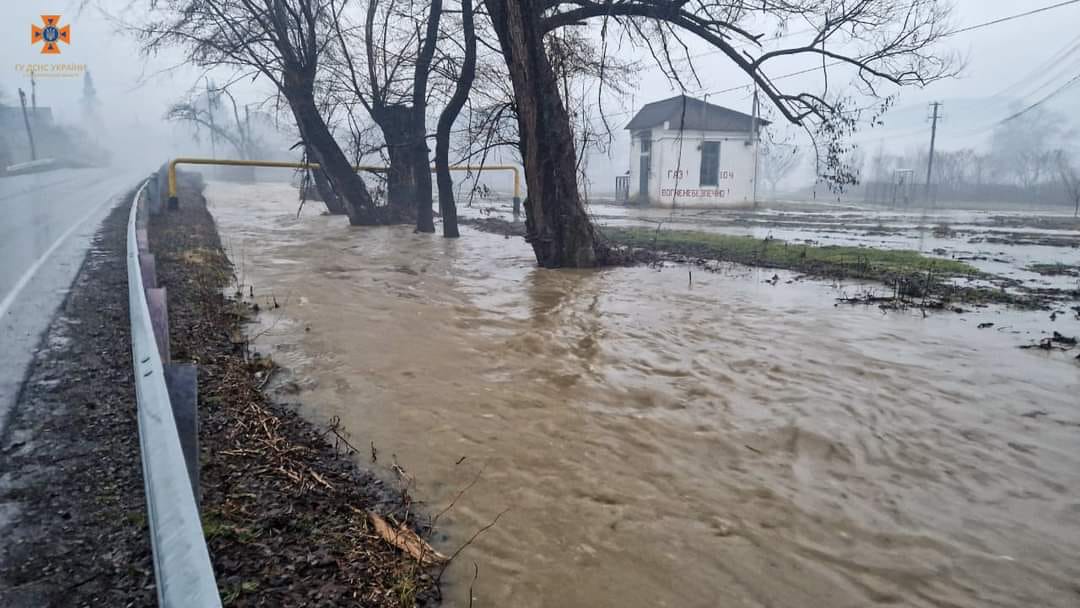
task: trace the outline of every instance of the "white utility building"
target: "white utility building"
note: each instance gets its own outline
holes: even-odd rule
[[[630,168],[626,175],[617,177],[616,189],[619,199],[658,206],[707,208],[753,204],[755,195],[756,159],[761,130],[769,121],[683,95],[645,105],[625,128],[631,132]]]

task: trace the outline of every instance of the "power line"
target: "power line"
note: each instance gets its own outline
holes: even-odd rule
[[[1076,4],[1080,4],[1080,0],[1066,0],[1055,4],[999,18],[969,26],[943,34],[942,38],[977,30]],[[782,80],[849,63],[840,59],[823,65],[795,71],[771,78],[770,81]],[[724,94],[740,90],[753,84],[749,83],[715,91],[707,91],[702,94],[709,96]],[[808,30],[786,34],[773,40],[778,40],[815,30]],[[690,59],[720,52],[719,50],[713,50],[690,56]],[[632,110],[608,114],[608,116],[615,116],[634,113]],[[1061,92],[1060,88],[1045,99],[1037,103],[1042,103],[1048,98]],[[1071,49],[1065,56],[1072,53]],[[987,128],[994,128],[996,124]],[[686,59],[678,59],[683,62]]]
[[[962,136],[972,136],[981,134],[996,128],[1020,117],[1037,108],[1080,82],[1080,74],[1078,74],[1056,89],[1042,98],[1007,117],[984,127],[979,128],[960,134]]]
[[[945,37],[976,30],[1018,19],[1074,4],[1080,3],[1080,0],[1067,0],[1056,4],[996,19],[966,27],[947,33],[941,37]],[[676,59],[675,62],[684,62],[697,58],[722,53],[720,49],[714,49]],[[774,42],[802,34],[818,32],[818,29],[811,28],[789,33],[769,39],[768,42]],[[774,78],[774,80],[816,71],[817,67]],[[748,46],[750,42],[734,42],[732,46]],[[827,68],[847,62],[840,61],[830,64],[826,64]],[[741,86],[717,92],[728,92],[741,88]],[[653,69],[658,66],[653,65],[648,69]]]
[[[1080,3],[1080,0],[1068,0],[1056,4],[1001,18],[960,29],[949,33],[948,36],[975,30],[1029,16],[1074,4]]]
[[[943,38],[992,26],[1071,5],[1080,3],[1080,0],[1067,0],[1056,4],[996,19],[966,27],[943,34]],[[796,71],[772,78],[773,81],[780,80],[825,69],[830,67],[834,67],[850,62],[838,60],[824,65]],[[742,85],[708,93],[714,95],[735,91],[750,85]]]
[[[1038,101],[1028,106],[999,122],[995,126],[1009,122],[1040,106],[1046,102],[1067,90],[1076,84],[1080,82],[1080,74],[1078,74],[1058,88]]]
[[[1006,88],[997,93],[992,97],[1004,97],[1024,87],[1029,83],[1036,82],[1047,75],[1048,71],[1052,71],[1080,49],[1080,34],[1072,39],[1047,59],[1022,78]],[[1044,88],[1057,79],[1056,75],[1028,94],[1033,94]],[[1071,71],[1070,67],[1063,71]]]

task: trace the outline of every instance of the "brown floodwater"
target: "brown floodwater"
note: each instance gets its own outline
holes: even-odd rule
[[[1047,330],[1080,335],[1080,320],[991,310],[969,315],[900,313],[833,305],[840,287],[818,282],[764,283],[774,273],[732,266],[717,273],[640,267],[589,271],[538,270],[524,241],[464,229],[461,240],[414,234],[409,227],[351,229],[342,217],[319,216],[314,204],[296,218],[296,191],[285,185],[238,186],[211,182],[207,195],[240,280],[254,286],[256,300],[281,303],[250,330],[300,386],[305,412],[319,422],[339,415],[355,446],[378,448],[380,467],[395,462],[416,479],[413,495],[437,512],[475,480],[439,523],[438,548],[448,554],[503,512],[499,522],[464,550],[447,572],[447,605],[466,606],[475,563],[474,605],[507,607],[904,606],[1079,606],[1080,587],[1080,365],[1071,354],[1017,349]]]

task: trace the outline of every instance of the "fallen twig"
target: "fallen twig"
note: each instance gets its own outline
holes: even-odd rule
[[[391,545],[407,553],[423,565],[432,565],[440,563],[445,563],[450,559],[435,550],[412,530],[403,524],[393,527],[382,517],[372,511],[367,511],[366,515],[373,526],[377,534]]]
[[[511,509],[507,508],[502,511],[488,524],[479,529],[464,543],[455,550],[444,563],[435,579],[436,585],[441,584],[441,579],[446,569],[449,565],[463,550],[474,542],[480,535],[496,525],[499,519]]]

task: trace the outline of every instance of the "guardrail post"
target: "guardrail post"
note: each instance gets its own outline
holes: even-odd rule
[[[167,295],[166,288],[146,288],[146,298],[155,340],[162,362],[168,364],[171,360],[171,356],[166,299]]]
[[[174,363],[164,365],[165,380],[185,462],[197,507],[201,505],[200,474],[200,457],[198,435],[198,416],[197,397],[198,393],[197,366],[191,363]]]
[[[127,266],[128,298],[140,452],[158,602],[162,608],[218,608],[222,605],[200,520],[198,505],[198,459],[197,424],[188,413],[194,413],[197,384],[194,366],[165,366],[163,359],[169,359],[167,314],[164,288],[145,288],[140,263],[138,236],[145,239],[145,229],[139,230],[137,218],[146,212],[144,195],[154,197],[146,191],[148,182],[144,182],[132,203],[127,226]],[[182,405],[174,410],[173,401]]]
[[[155,255],[148,253],[139,253],[139,264],[144,287],[148,289],[157,287],[156,274],[156,266]]]

